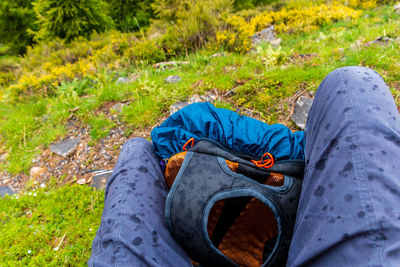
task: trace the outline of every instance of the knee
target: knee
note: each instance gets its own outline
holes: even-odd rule
[[[340,89],[348,91],[349,90],[353,90],[361,84],[377,82],[380,83],[384,82],[382,78],[378,73],[371,69],[366,67],[358,66],[348,66],[344,67],[338,68],[328,74],[324,79],[320,85],[318,89],[318,93],[326,96],[332,94],[338,94],[341,92],[333,89]]]
[[[152,146],[151,142],[150,142],[144,138],[140,137],[137,137],[130,139],[125,142],[122,147],[122,150],[127,150],[129,151],[133,149],[138,150],[139,148],[152,147]]]
[[[138,144],[149,143],[149,141],[144,138],[140,137],[135,137],[133,138],[128,140],[124,143],[124,147],[126,145],[134,144]]]
[[[346,78],[350,80],[353,79],[361,78],[362,80],[366,81],[374,79],[382,79],[380,75],[375,71],[374,70],[367,67],[359,66],[348,66],[346,67],[342,67],[335,70],[332,72],[340,72],[345,73]],[[330,75],[329,73],[328,76]]]

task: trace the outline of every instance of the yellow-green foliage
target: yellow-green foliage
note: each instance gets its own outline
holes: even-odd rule
[[[377,2],[376,0],[346,0],[348,1],[348,5],[352,7],[370,8],[372,8],[376,6]],[[342,2],[346,2],[344,1],[342,0]]]
[[[307,32],[323,25],[328,24],[341,19],[352,18],[357,18],[361,12],[340,4],[336,3],[331,5],[322,5],[314,6],[298,9],[290,9],[284,8],[279,11],[268,11],[257,15],[248,21],[241,17],[237,16],[231,16],[225,20],[226,26],[216,33],[216,41],[218,45],[222,45],[225,49],[233,51],[244,52],[248,51],[251,46],[251,40],[250,36],[270,25],[275,25],[276,32]]]
[[[131,63],[146,61],[149,63],[152,63],[163,60],[165,59],[165,55],[163,50],[160,50],[158,46],[155,41],[143,41],[137,42],[132,46],[125,50],[124,55],[130,62]]]
[[[105,68],[109,71],[112,71],[140,63],[151,63],[164,60],[197,50],[206,45],[213,50],[224,49],[229,51],[246,52],[251,48],[251,35],[270,25],[275,25],[276,32],[307,32],[340,19],[357,18],[361,12],[339,3],[316,5],[299,8],[284,8],[279,11],[267,11],[246,19],[237,15],[228,16],[232,0],[220,0],[216,1],[206,0],[198,1],[187,0],[182,8],[177,9],[164,34],[151,40],[144,38],[140,41],[134,34],[125,34],[117,32],[92,36],[90,41],[80,38],[68,44],[61,40],[56,40],[28,49],[27,54],[20,64],[19,71],[15,71],[15,75],[1,75],[0,82],[4,85],[16,81],[1,93],[10,101],[20,101],[23,97],[31,95],[52,95],[62,81],[70,81],[87,76],[95,76],[98,71]],[[376,4],[375,0],[364,1],[358,0],[351,0],[348,5],[355,6],[369,7]],[[168,22],[164,21],[164,25],[168,25]]]
[[[222,23],[224,18],[229,16],[232,5],[232,0],[187,0],[183,1],[171,0],[157,0],[153,5],[160,5],[156,10],[158,20],[153,23],[151,31],[160,32],[165,33],[160,39],[163,48],[167,56],[174,56],[189,53],[187,52],[195,51],[203,47],[208,43],[214,41],[216,32]]]
[[[18,69],[19,68],[18,59],[14,57],[10,57],[10,58],[0,60],[0,86],[8,84],[15,80],[15,73]]]
[[[63,41],[59,40],[40,45],[28,50],[27,54],[21,63],[21,70],[15,83],[10,85],[6,92],[10,100],[15,102],[20,100],[25,96],[34,94],[49,95],[53,94],[56,87],[60,85],[62,81],[70,81],[88,76],[95,76],[100,69],[105,69],[111,71],[126,67],[133,63],[142,61],[153,62],[165,59],[163,50],[160,50],[155,41],[138,41],[134,35],[130,34],[124,34],[115,32],[104,36],[106,40],[95,36],[89,41],[81,38],[71,43],[66,45]],[[4,85],[6,82],[6,78],[1,77]]]

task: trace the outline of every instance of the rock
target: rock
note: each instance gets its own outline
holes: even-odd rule
[[[30,173],[30,178],[34,178],[33,179],[37,177],[45,171],[45,168],[35,166],[31,168]]]
[[[109,170],[103,171],[105,170],[97,172],[96,172],[92,179],[92,182],[90,186],[95,188],[98,190],[104,190],[110,177],[111,177],[113,170]]]
[[[75,150],[77,146],[80,141],[80,138],[72,138],[70,139],[66,139],[56,144],[52,144],[50,147],[51,152],[52,152],[59,155],[63,157],[67,157],[71,155]]]
[[[154,64],[153,63],[153,68],[159,68],[165,70],[163,69],[171,68],[178,65],[186,65],[190,63],[187,61],[169,61],[167,62],[161,62]]]
[[[171,104],[170,111],[170,115],[171,115],[177,111],[189,105],[189,103],[187,102],[178,102],[174,103],[172,106]]]
[[[380,45],[384,46],[389,45],[389,43],[393,41],[393,39],[388,37],[382,37],[382,36],[372,41],[370,41],[364,44],[364,46],[378,45]]]
[[[216,102],[214,101],[219,100],[218,96],[212,93],[213,92],[208,92],[204,95],[202,95],[200,96],[196,94],[192,96],[189,100],[189,104],[195,103],[210,102]]]
[[[86,179],[82,178],[83,179],[79,179],[77,182],[76,180],[76,183],[81,185],[86,184]]]
[[[177,102],[170,106],[170,115],[171,115],[177,111],[191,104],[195,103],[210,102],[212,103],[221,99],[217,95],[211,92],[207,92],[203,95],[201,95],[195,94],[191,96],[188,102]]]
[[[394,9],[397,14],[400,14],[400,4],[398,4],[394,6]]]
[[[247,109],[243,109],[242,111],[241,109],[241,115],[243,115],[248,117],[252,117],[253,113],[252,110]]]
[[[199,103],[203,102],[203,100],[198,94],[194,94],[189,100],[189,104],[195,103]]]
[[[40,164],[41,160],[41,156],[39,155],[37,156],[33,159],[32,160],[32,164]]]
[[[291,61],[292,62],[299,65],[301,64],[305,64],[303,63],[308,62],[314,58],[319,56],[319,54],[315,53],[310,53],[302,54],[294,53],[289,57]]]
[[[235,95],[237,90],[237,86],[236,88],[234,88],[228,91],[224,94],[224,97],[231,97]]]
[[[171,83],[176,83],[181,81],[182,80],[180,76],[176,75],[170,75],[172,76],[168,76],[165,80],[166,82]]]
[[[220,53],[216,53],[210,56],[210,58],[221,57],[225,56],[226,55],[225,52],[218,52]]]
[[[118,112],[118,113],[121,112],[125,104],[123,103],[118,103],[114,104],[111,108],[111,110]]]
[[[124,84],[128,82],[128,78],[126,77],[119,77],[116,82],[116,84]]]
[[[276,40],[276,36],[275,32],[274,25],[273,25],[269,27],[259,32],[258,32],[251,36],[253,45],[256,45],[262,42],[271,42]]]
[[[280,39],[282,38],[279,38],[270,42],[271,44],[271,45],[275,46],[279,46],[282,40]]]
[[[140,78],[141,76],[141,74],[130,74],[127,82],[130,83],[134,82]]]
[[[309,98],[302,96],[301,96],[296,103],[294,113],[291,117],[291,118],[295,123],[298,127],[304,130],[306,123],[309,111],[311,107],[313,100]]]
[[[4,186],[0,186],[0,197],[4,197],[6,194],[11,195],[13,195],[15,193],[13,189],[8,185]]]
[[[110,161],[114,158],[112,156],[107,153],[104,153],[104,157],[109,161]]]
[[[238,68],[235,66],[227,66],[223,68],[223,71],[228,73],[236,70]]]
[[[0,155],[0,162],[4,162],[7,158],[9,154],[6,152],[1,154]]]

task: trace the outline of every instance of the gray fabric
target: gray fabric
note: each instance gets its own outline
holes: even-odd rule
[[[155,155],[151,143],[142,138],[136,138],[125,142],[112,175],[109,180],[105,194],[105,204],[100,225],[92,244],[92,253],[88,265],[95,266],[192,266],[191,262],[177,242],[172,237],[165,224],[164,208],[167,191],[164,177],[159,165],[159,160]]]
[[[392,96],[382,78],[371,69],[360,67],[346,67],[334,71],[325,78],[317,91],[309,116],[306,129],[306,168],[293,239],[289,253],[288,266],[400,266],[400,138],[400,118]]]

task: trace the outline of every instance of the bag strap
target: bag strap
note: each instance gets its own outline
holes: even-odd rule
[[[201,138],[195,145],[188,149],[190,151],[218,156],[222,157],[231,161],[239,163],[243,171],[256,174],[254,175],[258,177],[261,173],[264,176],[270,172],[274,172],[300,178],[303,177],[304,172],[305,164],[303,160],[285,160],[275,161],[274,165],[268,169],[260,168],[254,165],[251,161],[251,157],[242,153],[234,151],[230,151],[217,142],[211,139]]]

